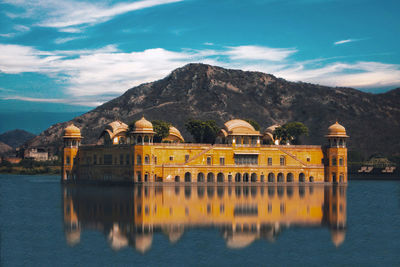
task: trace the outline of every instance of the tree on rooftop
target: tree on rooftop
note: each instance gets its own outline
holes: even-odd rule
[[[195,142],[200,143],[214,143],[219,129],[215,121],[213,120],[207,120],[205,121],[193,119],[189,119],[185,124],[185,126],[187,130],[192,136]]]
[[[290,142],[293,144],[300,144],[300,139],[299,141],[300,136],[304,135],[308,136],[309,131],[307,127],[303,123],[299,122],[290,122],[288,123],[287,123],[282,126],[276,128],[273,133],[274,137],[274,139],[279,139],[281,144],[287,144],[285,143]]]
[[[260,126],[258,122],[252,119],[245,119],[245,121],[246,121],[253,126],[256,131],[259,131],[261,127]]]
[[[154,142],[159,143],[165,138],[169,135],[169,129],[171,125],[171,123],[161,120],[154,120],[150,122],[153,124],[153,129],[155,133],[154,138]]]

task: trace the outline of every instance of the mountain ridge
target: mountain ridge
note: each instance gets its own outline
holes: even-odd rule
[[[221,127],[225,121],[235,118],[250,118],[259,122],[263,129],[273,124],[282,124],[289,121],[300,121],[309,127],[311,136],[304,138],[304,142],[310,144],[323,144],[326,129],[337,120],[345,126],[350,136],[350,149],[359,151],[366,155],[377,153],[394,153],[400,150],[400,142],[397,137],[400,132],[400,88],[380,94],[367,93],[352,88],[324,86],[301,82],[290,82],[266,73],[229,69],[198,63],[191,63],[173,71],[163,79],[133,87],[120,96],[70,121],[53,125],[31,141],[26,145],[48,147],[56,153],[61,145],[62,129],[72,122],[83,130],[84,143],[94,143],[107,123],[119,119],[127,123],[144,115],[148,120],[159,119],[169,121],[179,129],[187,140],[191,138],[183,127],[188,118],[214,119]]]
[[[0,134],[0,142],[2,142],[6,144],[15,149],[16,148],[21,145],[33,138],[37,136],[27,131],[19,129],[14,129],[16,130],[11,130]]]

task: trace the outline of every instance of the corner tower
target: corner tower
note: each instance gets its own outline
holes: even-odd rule
[[[64,142],[62,160],[62,176],[61,178],[63,182],[73,179],[74,175],[73,170],[76,154],[77,155],[80,142],[82,138],[80,129],[73,124],[72,124],[65,128],[63,138]]]
[[[325,153],[325,182],[338,183],[347,183],[348,178],[347,175],[347,153],[346,140],[349,136],[347,135],[344,127],[337,122],[328,128],[328,134],[324,137],[326,137],[328,142]]]

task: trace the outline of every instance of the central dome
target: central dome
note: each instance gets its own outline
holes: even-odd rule
[[[252,125],[246,121],[238,119],[234,119],[229,121],[224,124],[224,130],[230,135],[260,135],[259,131],[256,131]]]
[[[135,122],[135,127],[133,133],[154,133],[153,127],[152,123],[144,118],[144,115],[141,119]]]

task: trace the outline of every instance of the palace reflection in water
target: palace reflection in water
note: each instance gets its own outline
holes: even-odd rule
[[[333,243],[338,246],[344,241],[346,225],[346,186],[192,186],[151,186],[117,187],[81,186],[71,185],[63,187],[64,226],[67,243],[73,245],[79,243],[82,232],[86,230],[97,230],[104,233],[111,247],[116,250],[130,246],[143,253],[149,250],[152,245],[154,233],[161,232],[168,236],[171,243],[178,242],[184,232],[191,228],[214,227],[219,228],[228,248],[242,248],[247,246],[257,239],[275,240],[281,231],[294,226],[301,227],[326,227],[330,229]]]

